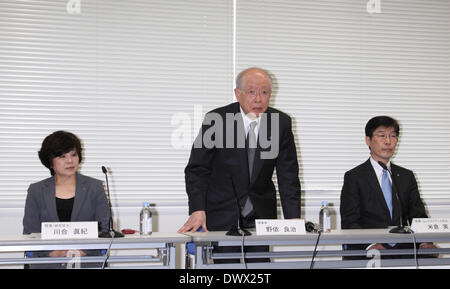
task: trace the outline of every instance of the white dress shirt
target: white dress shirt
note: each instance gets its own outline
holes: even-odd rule
[[[371,157],[370,156],[370,160],[373,167],[375,171],[378,181],[380,185],[380,189],[382,186],[382,181],[383,169],[377,161],[376,161]],[[387,167],[390,172],[391,170],[391,165],[390,160],[386,166]],[[392,185],[392,179],[390,174],[388,171],[388,176],[390,180],[390,181]]]
[[[243,120],[246,137],[248,136],[248,132],[250,128],[250,123],[254,121],[258,122],[254,129],[256,137],[256,142],[258,141],[259,123],[260,125],[261,116],[260,116],[255,119],[253,119],[247,116],[243,110],[241,106],[240,109]]]

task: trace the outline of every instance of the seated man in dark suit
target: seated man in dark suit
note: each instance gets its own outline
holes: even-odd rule
[[[386,228],[390,226],[398,226],[400,222],[399,209],[399,203],[393,195],[398,187],[398,195],[400,199],[404,225],[411,222],[413,218],[427,218],[424,205],[421,200],[416,180],[412,171],[396,165],[391,162],[397,144],[400,131],[397,121],[387,116],[378,116],[369,120],[365,127],[366,143],[370,151],[370,158],[362,164],[345,173],[340,202],[341,229],[367,229]],[[344,245],[349,249],[357,250],[374,249],[379,250],[413,248],[413,244],[398,243],[400,244],[364,244]],[[382,162],[392,173],[396,186],[392,186],[391,175],[377,162]],[[435,248],[434,244],[426,243],[421,243],[420,248]],[[344,259],[358,259],[362,257],[347,257]]]
[[[237,224],[239,215],[235,195],[237,194],[242,210],[243,221],[240,226],[250,228],[255,226],[255,219],[277,219],[276,189],[272,180],[273,173],[276,168],[280,198],[285,218],[300,218],[300,184],[298,176],[299,170],[296,151],[290,116],[269,106],[272,80],[267,72],[258,68],[250,68],[243,71],[237,76],[235,94],[237,101],[207,113],[200,132],[191,151],[190,159],[185,169],[186,190],[189,198],[189,211],[190,217],[178,232],[196,231],[201,227],[205,231],[228,231]],[[239,247],[231,250],[240,251]]]

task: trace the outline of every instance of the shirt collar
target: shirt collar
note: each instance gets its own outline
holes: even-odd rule
[[[370,158],[371,163],[377,174],[378,175],[382,174],[383,169],[378,162],[374,160],[372,156]],[[387,167],[390,172],[391,169],[391,161],[389,161],[386,167]]]
[[[247,130],[251,122],[256,121],[258,127],[261,117],[261,115],[255,119],[252,119],[246,115],[241,106],[240,107],[240,111],[243,118],[244,126],[246,130]]]

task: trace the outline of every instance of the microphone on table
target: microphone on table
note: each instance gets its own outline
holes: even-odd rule
[[[105,175],[106,178],[108,203],[110,211],[109,227],[109,231],[103,231],[99,233],[99,238],[118,238],[123,237],[125,236],[121,233],[113,229],[112,209],[110,198],[109,186],[108,181],[107,170],[105,166],[102,166],[102,170]]]
[[[248,236],[252,234],[249,231],[245,229],[240,227],[240,223],[241,223],[243,218],[242,214],[242,210],[237,193],[235,189],[235,187],[233,179],[231,174],[228,175],[231,181],[234,195],[238,210],[238,215],[237,226],[233,225],[231,229],[226,233],[226,235],[233,236],[243,236],[241,235]]]
[[[391,176],[393,186],[396,190],[392,190],[398,203],[399,212],[400,216],[399,217],[400,225],[394,228],[389,231],[391,233],[410,233],[410,229],[405,227],[403,224],[403,219],[402,206],[401,201],[398,195],[399,190],[395,181],[392,173],[383,162],[379,161],[378,160],[378,164],[384,169],[388,171]]]
[[[318,232],[319,229],[317,224],[312,223],[314,222],[307,221],[305,224],[305,228],[307,232]]]

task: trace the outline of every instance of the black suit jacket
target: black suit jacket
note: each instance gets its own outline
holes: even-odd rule
[[[300,184],[298,176],[299,171],[295,144],[291,126],[291,120],[289,116],[275,109],[269,107],[264,117],[267,117],[267,130],[262,120],[260,127],[251,180],[248,171],[247,150],[239,140],[245,140],[245,133],[239,103],[235,103],[213,110],[207,114],[201,130],[196,140],[197,145],[203,138],[211,135],[211,130],[215,131],[216,145],[212,147],[202,144],[200,148],[194,144],[189,161],[185,169],[186,190],[189,198],[189,214],[198,210],[206,211],[208,230],[229,230],[232,226],[237,224],[238,210],[234,195],[232,183],[240,201],[247,193],[253,204],[256,218],[277,219],[277,208],[276,191],[272,178],[274,169],[276,167],[279,192],[285,218],[300,218]],[[273,148],[262,144],[263,139],[279,140],[277,144],[279,148],[277,156],[271,159],[261,159],[261,153],[268,153]],[[272,119],[276,119],[277,116],[279,120],[279,139],[272,133]],[[206,120],[213,116],[221,118],[223,126],[220,125],[220,120],[210,122]],[[227,121],[227,117],[235,117],[233,122]],[[268,132],[267,137],[262,135],[263,131]]]
[[[424,206],[420,197],[417,183],[414,175],[412,171],[396,165],[391,162],[391,168],[393,180],[396,186],[392,185],[393,195],[392,203],[393,205],[393,216],[391,221],[390,214],[374,169],[369,160],[345,173],[344,182],[341,193],[340,203],[341,229],[368,229],[385,228],[399,225],[399,204],[394,195],[397,186],[399,191],[398,194],[401,201],[403,216],[403,225],[407,225],[407,219],[410,224],[413,218],[427,218]],[[370,244],[357,245],[349,246],[350,249],[364,249]]]

